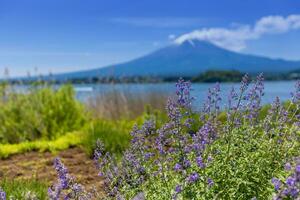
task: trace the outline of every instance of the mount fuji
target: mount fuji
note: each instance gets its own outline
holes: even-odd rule
[[[166,47],[162,48],[142,57],[123,63],[95,69],[61,74],[54,75],[54,79],[65,79],[84,78],[103,77],[107,76],[114,77],[152,76],[166,77],[177,76],[194,76],[199,74],[208,70],[237,70],[244,73],[257,73],[261,72],[268,73],[281,73],[290,71],[300,69],[300,61],[290,61],[282,59],[273,59],[261,56],[249,55],[235,52],[224,49],[206,41],[193,40],[189,40],[179,44],[172,44]]]

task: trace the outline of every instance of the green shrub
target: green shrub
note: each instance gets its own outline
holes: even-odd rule
[[[278,133],[272,133],[275,135],[269,135],[260,127],[243,126],[243,127],[233,129],[226,135],[220,135],[220,138],[212,145],[208,151],[212,152],[216,152],[214,158],[213,164],[207,169],[207,174],[214,180],[215,184],[212,192],[221,199],[249,199],[256,197],[259,199],[270,196],[274,190],[271,182],[272,177],[283,172],[283,167],[286,161],[294,156],[299,156],[300,142],[292,139],[296,138],[294,133],[299,134],[299,130],[295,127],[286,126],[282,133],[283,137]]]
[[[219,84],[209,90],[209,94],[203,110],[198,116],[193,113],[191,108],[190,83],[180,79],[177,84],[176,97],[173,101],[168,101],[167,108],[169,119],[165,124],[157,127],[155,121],[149,120],[144,125],[135,127],[132,132],[131,144],[122,157],[120,162],[116,158],[105,152],[105,144],[98,143],[94,156],[99,159],[98,168],[106,182],[107,199],[123,198],[128,199],[139,199],[140,195],[144,199],[271,199],[275,189],[272,183],[272,179],[284,174],[284,164],[299,156],[300,142],[299,116],[300,100],[300,81],[296,86],[292,101],[282,104],[279,98],[275,99],[271,106],[261,106],[261,100],[264,88],[262,75],[259,75],[253,84],[249,84],[247,76],[244,77],[239,92],[232,90],[229,96],[229,105],[226,111],[220,111],[222,103],[220,96],[221,92]]]
[[[26,141],[32,141],[38,139],[54,139],[68,132],[80,129],[86,120],[86,114],[83,105],[76,100],[74,96],[74,91],[71,85],[65,85],[56,90],[50,87],[34,87],[23,93],[11,91],[4,89],[1,90],[0,103],[0,143],[18,143]]]
[[[133,123],[128,123],[124,121],[119,121],[115,122],[106,120],[97,120],[89,124],[85,131],[85,134],[83,139],[83,143],[82,145],[89,155],[92,155],[93,151],[94,151],[97,139],[100,139],[105,143],[107,151],[112,152],[117,154],[121,154],[129,145],[130,139],[130,135],[129,133]]]

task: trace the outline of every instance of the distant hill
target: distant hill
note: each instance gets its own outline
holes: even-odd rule
[[[107,76],[114,77],[151,76],[158,76],[162,77],[173,76],[182,76],[186,77],[193,76],[208,70],[237,70],[243,73],[256,73],[260,72],[271,73],[281,73],[290,71],[300,69],[300,61],[289,61],[281,59],[272,59],[260,56],[249,55],[233,52],[219,47],[207,42],[196,40],[190,40],[180,44],[173,44],[144,56],[128,62],[91,70],[81,71],[69,73],[54,75],[54,79],[79,79],[97,77],[103,77]]]

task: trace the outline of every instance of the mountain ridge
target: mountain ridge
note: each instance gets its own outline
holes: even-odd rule
[[[283,59],[274,59],[266,57],[239,53],[224,49],[208,42],[195,40],[189,40],[179,44],[175,44],[175,43],[140,57],[127,62],[89,70],[85,70],[54,75],[55,79],[89,78],[98,77],[122,77],[145,76],[158,76],[162,77],[171,76],[194,76],[208,70],[237,70],[246,73],[257,73],[261,72],[270,73],[280,73],[300,69],[300,61],[290,61]]]

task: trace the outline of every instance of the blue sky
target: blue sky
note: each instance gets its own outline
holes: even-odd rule
[[[2,77],[5,68],[9,69],[11,76],[41,73],[43,74],[95,68],[132,59],[150,52],[174,42],[180,42],[187,39],[196,39],[207,40],[224,48],[244,53],[248,53],[286,59],[300,60],[300,1],[290,0],[206,0],[191,0],[187,1],[165,0],[79,0],[0,0],[0,73]]]

